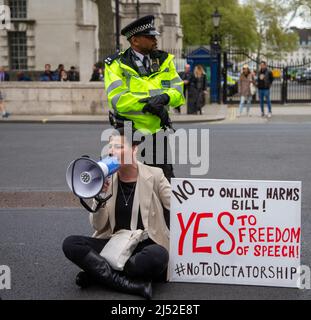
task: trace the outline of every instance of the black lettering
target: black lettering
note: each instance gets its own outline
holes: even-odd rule
[[[193,195],[195,193],[195,189],[194,187],[189,181],[185,180],[184,182],[183,180],[183,188],[188,195]],[[186,187],[186,185],[190,186],[191,191],[188,191]]]
[[[174,190],[172,191],[174,195],[181,205],[183,202],[183,201],[179,199],[181,198],[185,200],[188,200],[188,198],[184,192],[179,185],[177,187],[179,191],[179,193]]]
[[[298,188],[295,188],[294,191],[295,196],[293,200],[296,201],[298,201],[300,199],[299,190]]]

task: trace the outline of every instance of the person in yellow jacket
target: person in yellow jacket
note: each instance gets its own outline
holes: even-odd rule
[[[154,26],[154,16],[149,15],[136,20],[122,29],[121,34],[126,37],[131,46],[126,51],[109,56],[105,61],[105,88],[107,93],[110,112],[110,122],[115,127],[122,127],[126,121],[131,121],[134,129],[138,130],[145,134],[154,134],[154,146],[156,139],[156,133],[162,129],[166,129],[171,127],[168,111],[169,107],[179,107],[185,103],[185,99],[183,93],[183,83],[176,70],[174,63],[174,56],[164,51],[157,50],[157,41],[156,36],[160,35],[156,30]],[[156,164],[154,153],[154,161],[151,165],[161,167],[169,180],[174,176],[172,166],[166,163],[162,164]]]

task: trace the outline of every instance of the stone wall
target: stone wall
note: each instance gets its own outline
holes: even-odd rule
[[[44,83],[40,82],[10,82],[2,83],[0,88],[5,97],[5,104],[8,111],[16,115],[57,115],[86,114],[90,115],[107,113],[108,109],[107,97],[104,88],[103,82],[95,82],[86,84],[78,83],[64,83],[48,82]]]

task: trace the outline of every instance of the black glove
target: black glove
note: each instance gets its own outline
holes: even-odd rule
[[[161,124],[160,124],[163,129],[167,127],[169,123],[169,117],[168,112],[164,107],[163,105],[155,105],[151,106],[150,104],[146,104],[143,109],[143,113],[149,112],[150,113],[160,118],[161,122]]]
[[[157,106],[161,105],[164,106],[168,104],[170,100],[170,99],[169,95],[165,93],[165,94],[158,95],[151,97],[146,98],[139,100],[139,102],[144,103],[146,103],[152,106]]]
[[[146,104],[142,110],[144,113],[148,112],[160,118],[161,122],[160,126],[164,129],[166,129],[166,127],[169,127],[171,122],[170,121],[168,113],[164,106],[168,104],[170,100],[170,97],[166,94],[162,94],[160,95],[159,95],[139,100],[140,103],[146,103]]]

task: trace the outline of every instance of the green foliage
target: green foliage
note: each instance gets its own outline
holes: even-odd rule
[[[241,6],[237,0],[181,0],[181,17],[184,33],[184,46],[195,45],[202,45],[209,44],[214,31],[211,16],[217,7],[220,14],[221,12],[222,18],[219,33],[221,36],[223,47],[230,46],[246,49],[254,49],[257,45],[256,20],[250,6]]]
[[[298,37],[295,33],[289,31],[284,24],[284,17],[295,10],[301,5],[311,5],[311,0],[249,0],[247,4],[241,5],[238,0],[181,0],[181,17],[184,33],[184,46],[209,44],[214,30],[211,16],[217,7],[222,16],[221,24],[219,30],[222,40],[222,47],[232,47],[240,49],[247,49],[257,52],[258,56],[264,55],[268,58],[281,58],[284,53],[293,51],[297,49]]]
[[[289,3],[282,0],[259,0],[249,0],[249,5],[254,12],[257,22],[257,35],[259,40],[258,42],[257,53],[258,57],[263,55],[268,58],[273,59],[280,59],[285,53],[295,51],[298,46],[298,35],[287,28],[284,22],[284,18],[293,11],[293,7],[289,6]]]

